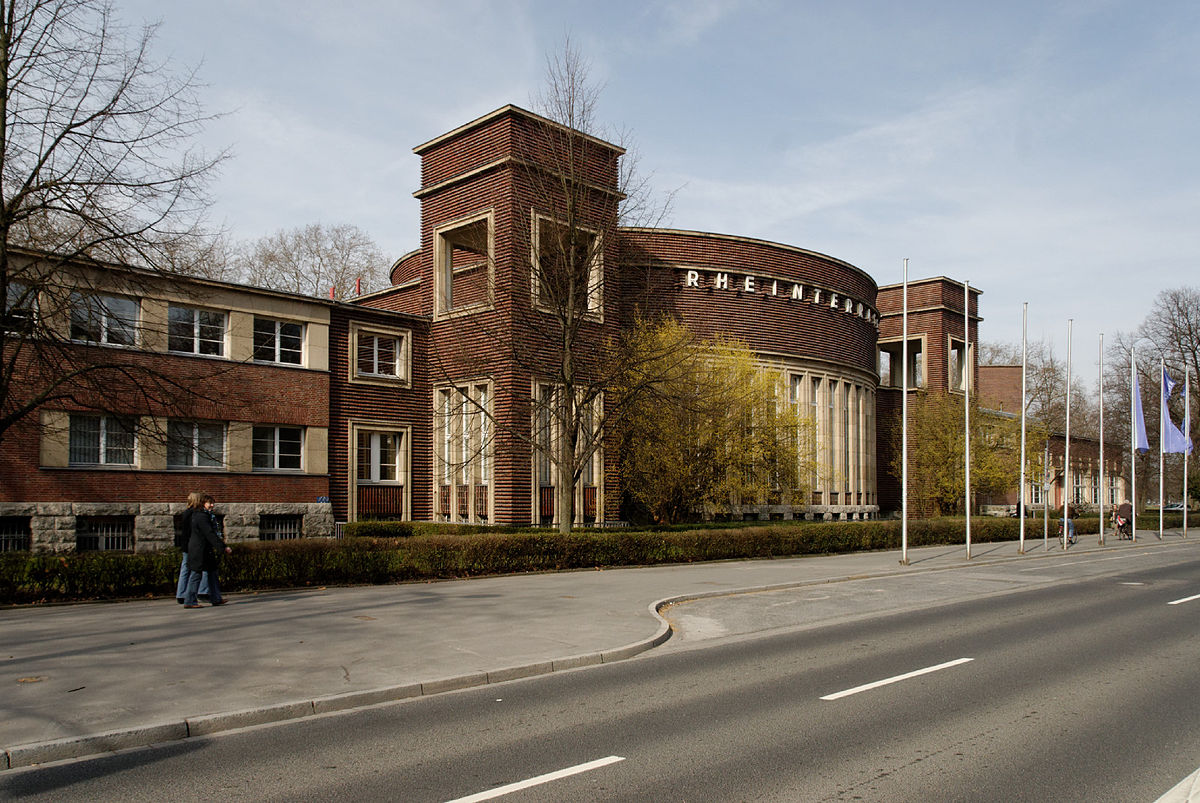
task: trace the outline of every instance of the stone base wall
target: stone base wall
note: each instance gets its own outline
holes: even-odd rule
[[[134,520],[134,550],[138,552],[158,551],[172,547],[174,543],[175,516],[185,511],[184,503],[0,502],[0,517],[29,517],[32,551],[73,551],[76,547],[77,516],[132,516]],[[329,538],[334,536],[334,521],[331,504],[327,503],[242,503],[218,505],[217,512],[223,515],[226,539],[230,543],[259,540],[259,515],[303,515],[303,538]]]

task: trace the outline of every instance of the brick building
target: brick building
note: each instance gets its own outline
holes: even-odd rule
[[[328,535],[336,522],[376,516],[422,521],[552,525],[568,512],[583,526],[619,520],[619,454],[606,433],[580,473],[574,499],[564,497],[538,448],[561,435],[541,414],[557,358],[549,324],[554,290],[534,270],[571,220],[581,232],[585,291],[576,302],[581,373],[594,369],[588,358],[643,310],[670,313],[701,335],[731,334],[747,344],[761,365],[781,371],[789,402],[810,411],[817,425],[812,496],[742,507],[743,517],[865,519],[898,508],[898,482],[890,474],[891,441],[880,436],[899,415],[900,298],[898,285],[879,288],[868,273],[842,260],[794,246],[738,236],[618,226],[620,147],[557,125],[516,106],[506,106],[414,148],[421,161],[420,248],[395,261],[388,288],[343,303],[202,280],[167,280],[116,266],[84,265],[91,289],[111,284],[96,310],[124,321],[131,334],[118,343],[84,330],[60,332],[73,350],[147,363],[188,390],[169,403],[136,397],[103,410],[67,401],[47,402],[0,443],[0,532],[17,548],[156,548],[170,541],[171,522],[188,491],[203,488],[219,498],[232,539]],[[910,284],[910,352],[914,387],[957,393],[975,356],[963,350],[962,285],[939,277]],[[971,290],[971,343],[976,341],[978,291]],[[110,540],[92,538],[95,528],[122,534]],[[571,170],[563,171],[562,148],[572,151]]]

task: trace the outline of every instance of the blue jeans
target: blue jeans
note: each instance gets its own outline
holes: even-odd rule
[[[182,559],[177,587],[176,598],[180,600],[185,598],[186,591],[189,577],[188,554],[186,550],[183,550]],[[198,595],[209,595],[209,584],[207,571],[201,575],[202,577],[198,592]]]
[[[218,572],[214,570],[204,573],[197,571],[190,571],[188,583],[185,594],[185,605],[198,605],[198,591],[202,578],[202,574],[207,576],[209,597],[212,604],[220,604],[222,600],[220,592]]]

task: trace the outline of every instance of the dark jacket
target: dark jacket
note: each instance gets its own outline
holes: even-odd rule
[[[197,509],[191,517],[191,535],[188,547],[189,571],[214,571],[218,568],[220,555],[224,553],[225,545],[219,532],[215,516],[211,513],[202,509]]]
[[[183,550],[187,550],[190,542],[192,526],[191,525],[191,519],[196,509],[189,506],[182,515],[180,528],[176,531],[174,539],[175,547]]]

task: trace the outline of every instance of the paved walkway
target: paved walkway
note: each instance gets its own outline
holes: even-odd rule
[[[0,619],[0,770],[140,745],[193,737],[233,728],[479,685],[630,657],[665,642],[672,631],[656,611],[665,601],[727,594],[736,590],[792,587],[862,578],[958,569],[1008,561],[1052,561],[1065,559],[1055,540],[1046,552],[1039,533],[1018,556],[1016,542],[975,545],[970,563],[962,546],[910,549],[910,566],[900,566],[898,551],[835,556],[528,575],[432,583],[229,595],[226,607],[185,610],[172,599],[3,609]],[[1083,536],[1067,555],[1106,550],[1155,549],[1167,544],[1200,544],[1200,532],[1185,540],[1174,530],[1162,542],[1148,532],[1135,544],[1110,537],[1102,549],[1094,535]]]

